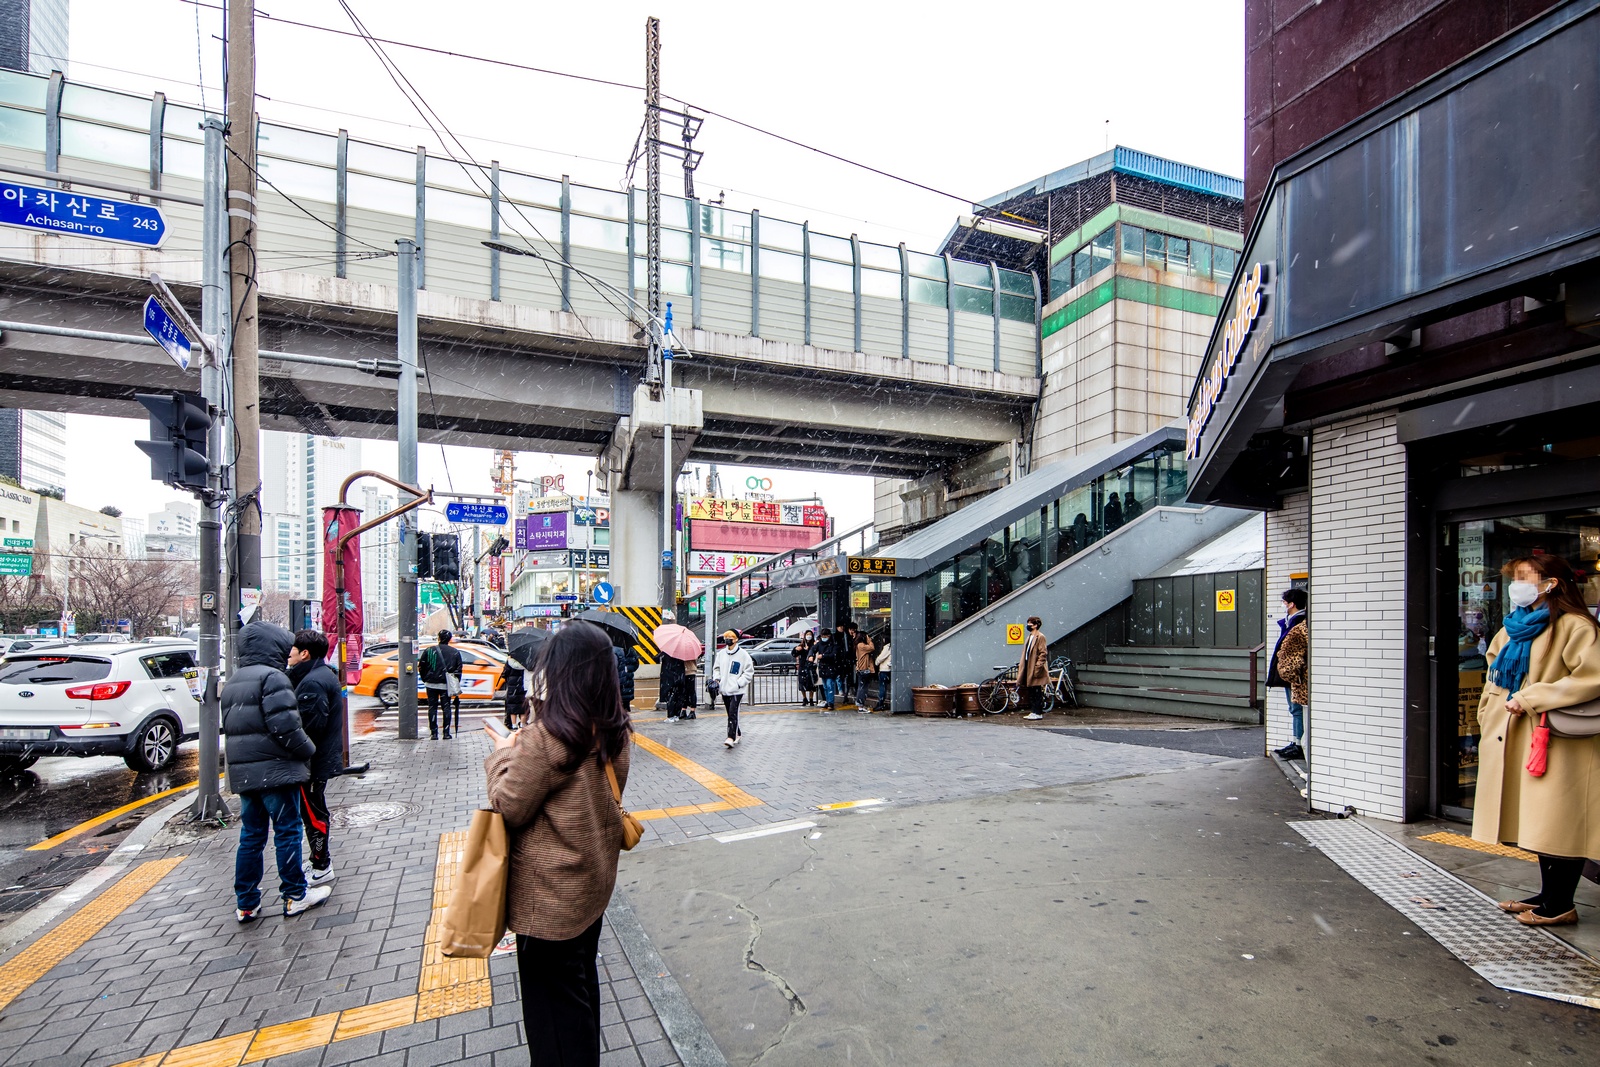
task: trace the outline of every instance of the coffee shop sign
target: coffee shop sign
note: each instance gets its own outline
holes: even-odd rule
[[[1233,315],[1224,324],[1219,348],[1198,388],[1195,406],[1188,421],[1186,440],[1186,457],[1192,459],[1198,456],[1201,437],[1222,396],[1244,350],[1267,299],[1271,280],[1271,264],[1257,263],[1241,281],[1236,293]]]

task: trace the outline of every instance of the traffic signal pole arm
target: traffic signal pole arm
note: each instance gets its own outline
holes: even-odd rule
[[[346,770],[355,773],[365,771],[365,767],[357,769],[349,767],[351,732],[348,696],[349,684],[345,673],[347,633],[344,607],[345,595],[343,561],[345,549],[350,540],[369,530],[433,501],[433,490],[410,485],[376,471],[361,470],[347,477],[341,485],[339,500],[340,506],[347,506],[347,495],[352,484],[363,477],[376,478],[412,496],[411,500],[390,511],[364,522],[335,540],[333,556],[337,610],[336,643],[343,709],[343,759]]]

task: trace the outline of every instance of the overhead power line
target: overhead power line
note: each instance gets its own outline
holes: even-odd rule
[[[365,40],[372,45],[386,45],[511,69],[640,92],[645,91],[642,85],[536,66],[393,39],[379,38],[363,32],[356,32],[271,15],[257,11],[256,18],[299,28]],[[924,191],[968,205],[979,203],[978,199],[965,197],[813,145],[672,94],[662,93],[664,98],[743,128],[833,160]],[[198,0],[178,0],[178,2],[222,11],[221,5]]]

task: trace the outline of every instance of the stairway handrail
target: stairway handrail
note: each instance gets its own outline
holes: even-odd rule
[[[876,521],[871,521],[811,546],[791,549],[765,557],[758,562],[729,575],[720,581],[701,590],[685,599],[686,604],[698,598],[711,594],[732,583],[743,580],[756,573],[770,570],[783,558],[796,556],[801,553],[809,554],[814,558],[837,554],[836,547],[850,538],[874,528]],[[831,545],[836,551],[828,551]],[[862,549],[869,547],[863,542]]]

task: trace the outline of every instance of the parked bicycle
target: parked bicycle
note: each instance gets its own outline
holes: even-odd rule
[[[979,684],[977,698],[980,707],[988,714],[997,714],[1020,707],[1022,696],[1017,684],[1018,664],[995,665],[996,675]],[[1049,679],[1043,687],[1042,711],[1048,713],[1058,705],[1064,707],[1076,707],[1080,705],[1071,675],[1071,657],[1061,656],[1050,662]]]

